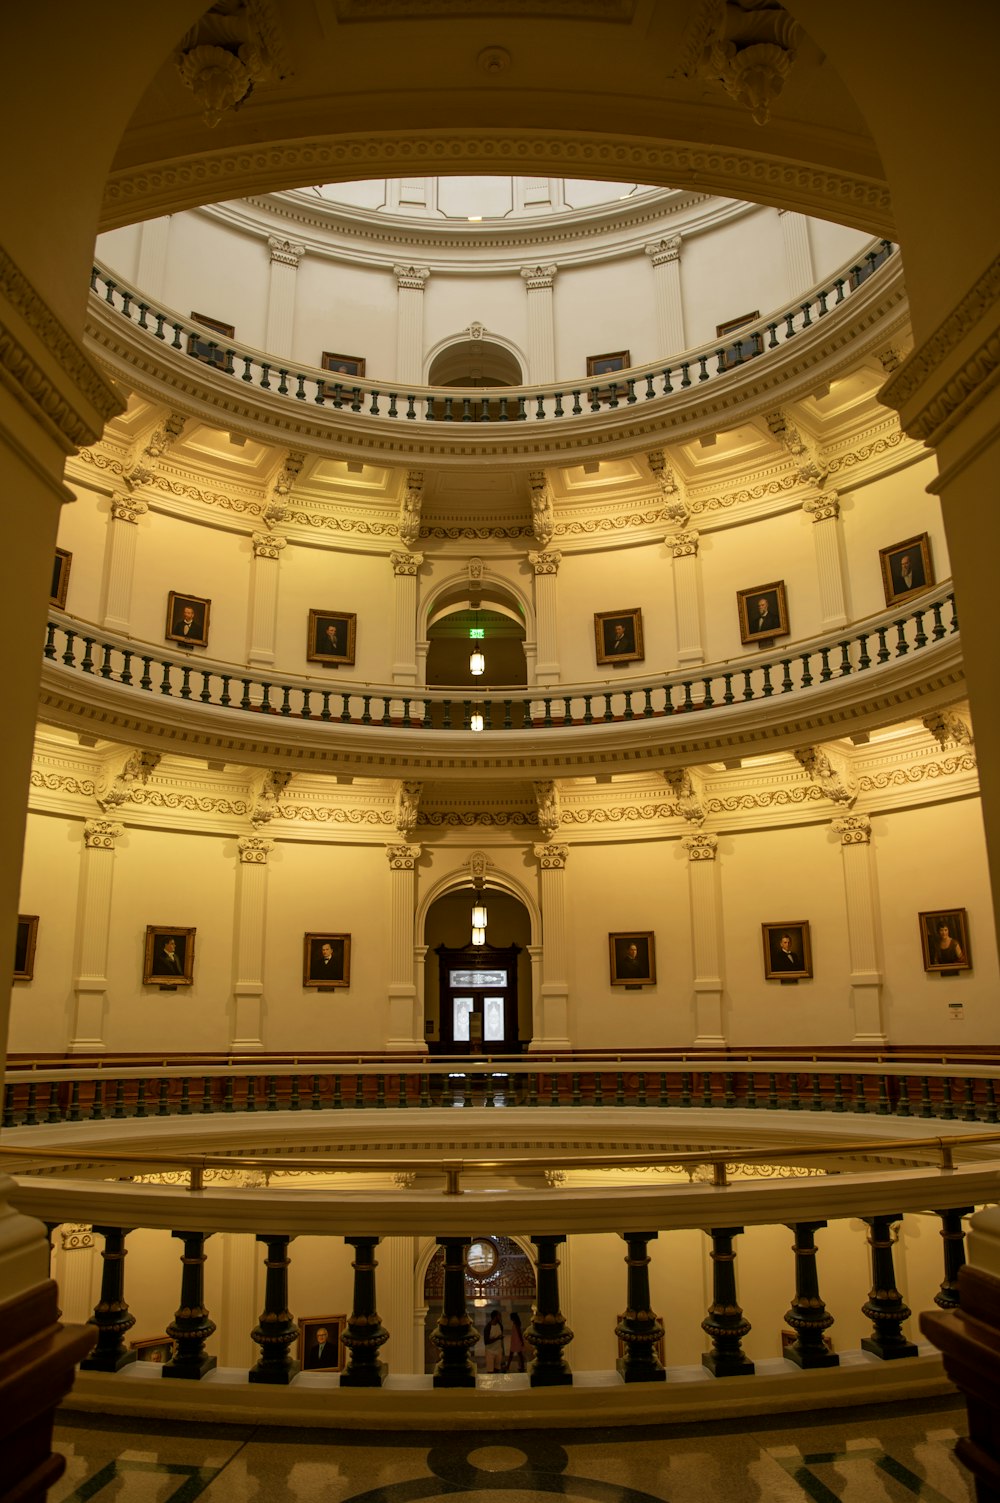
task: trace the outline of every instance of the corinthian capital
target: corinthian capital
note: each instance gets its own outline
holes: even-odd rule
[[[718,838],[714,834],[699,832],[684,838],[681,842],[682,848],[686,850],[690,861],[711,861],[716,859],[718,847]]]
[[[422,292],[430,274],[429,268],[416,266],[394,265],[393,270],[396,280],[398,289],[410,289]]]
[[[416,576],[425,556],[421,553],[415,553],[391,552],[390,559],[395,577],[406,576]]]
[[[840,836],[842,845],[870,844],[872,832],[871,822],[868,817],[864,815],[849,815],[833,822],[833,828]]]
[[[549,289],[553,286],[558,267],[554,264],[522,267],[520,275],[525,279],[527,290],[536,290]]]
[[[305,255],[305,245],[292,243],[289,239],[275,236],[268,236],[268,243],[271,262],[286,265],[296,269],[300,260]]]
[[[274,847],[275,841],[257,834],[240,837],[238,841],[239,861],[244,864],[266,865],[268,856]]]
[[[675,559],[697,555],[699,542],[699,532],[691,530],[668,535],[665,541]]]
[[[546,551],[534,551],[528,553],[527,557],[536,575],[557,575],[562,555],[557,551],[550,552]]]
[[[654,267],[679,260],[682,238],[679,234],[669,237],[663,237],[658,240],[648,243],[644,247],[645,254],[650,258]]]

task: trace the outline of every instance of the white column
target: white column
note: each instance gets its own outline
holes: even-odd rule
[[[719,1047],[726,1043],[722,1014],[722,935],[720,882],[716,863],[718,843],[717,836],[699,831],[681,841],[688,854],[689,887],[692,930],[696,1024],[694,1044],[705,1047]]]
[[[167,257],[171,216],[162,216],[143,222],[139,228],[139,247],[136,274],[136,285],[145,296],[158,299],[163,297],[166,283]]]
[[[647,244],[644,248],[653,268],[654,302],[658,342],[663,358],[682,352],[686,346],[680,278],[680,251],[682,236],[676,235]]]
[[[249,1333],[256,1324],[263,1305],[263,1261],[265,1254],[264,1244],[257,1243],[253,1235],[244,1233],[225,1233],[213,1240],[210,1251],[213,1256],[221,1256],[223,1269],[221,1310],[218,1321],[219,1331],[219,1366],[248,1369],[254,1365],[260,1355],[260,1349],[252,1342]]]
[[[835,491],[808,498],[803,504],[803,510],[812,516],[814,525],[812,530],[819,586],[819,594],[823,630],[837,630],[848,623],[845,589],[844,555],[840,522],[840,501]]]
[[[558,643],[557,596],[557,577],[562,554],[553,550],[528,553],[528,561],[534,570],[534,591],[536,630],[534,672],[528,680],[541,685],[556,683],[560,677],[560,667]]]
[[[864,815],[853,814],[834,821],[833,828],[840,835],[847,911],[851,995],[855,1030],[852,1042],[879,1046],[887,1042],[881,1003],[882,972],[880,967],[878,936],[879,927],[877,882],[869,819]]]
[[[376,1305],[382,1324],[391,1334],[381,1353],[392,1374],[408,1374],[423,1370],[422,1362],[419,1369],[414,1366],[414,1344],[411,1338],[415,1312],[414,1281],[416,1250],[416,1239],[411,1236],[385,1237],[374,1250],[378,1265],[376,1276]]]
[[[392,681],[396,684],[416,684],[423,681],[420,673],[416,635],[417,575],[423,560],[422,553],[404,552],[393,552],[390,556],[394,577],[393,608],[393,648]],[[426,669],[426,650],[422,663]]]
[[[426,1052],[422,1010],[418,1018],[418,994],[414,970],[414,922],[416,883],[416,864],[421,852],[420,845],[401,843],[387,846],[386,851],[390,869],[389,919],[387,940],[389,959],[389,1022],[386,1047],[389,1051]]]
[[[393,269],[397,285],[397,345],[396,372],[398,381],[402,383],[421,384],[423,377],[423,291],[431,271],[424,267],[396,265]]]
[[[252,533],[253,558],[251,564],[248,657],[248,664],[271,665],[275,662],[280,554],[287,544],[285,536],[271,532],[262,533]]]
[[[696,531],[681,531],[668,536],[665,540],[673,558],[674,602],[678,649],[678,663],[681,667],[701,664],[705,661],[700,612],[698,551],[699,535]]]
[[[542,981],[539,989],[541,1008],[535,1008],[537,1026],[529,1050],[542,1051],[568,1048],[568,948],[565,885],[565,869],[568,852],[567,846],[553,843],[541,843],[533,846],[533,852],[540,865],[540,890],[542,921]]]
[[[812,289],[816,281],[810,244],[807,217],[798,212],[778,209],[784,249],[788,297],[793,298]]]
[[[147,502],[124,492],[113,497],[111,504],[111,520],[108,528],[105,561],[103,627],[124,635],[131,635],[131,604],[139,519],[149,510]]]
[[[88,1224],[64,1223],[57,1228],[53,1235],[56,1240],[55,1268],[53,1274],[59,1286],[59,1301],[63,1320],[72,1323],[87,1322],[93,1314],[97,1300],[101,1261],[98,1255],[94,1233]]]
[[[552,264],[523,267],[520,271],[525,283],[527,297],[528,365],[527,383],[532,384],[548,383],[555,379],[555,338],[553,288],[557,267]]]
[[[271,236],[267,239],[270,255],[270,271],[264,349],[272,356],[291,357],[293,343],[297,273],[300,258],[305,254],[305,247],[280,237]]]
[[[73,1032],[67,1053],[91,1053],[104,1051],[103,1027],[107,982],[107,967],[115,851],[117,842],[125,833],[124,825],[100,817],[84,824],[84,850],[81,858],[76,945],[77,959],[74,981],[74,1011]]]
[[[231,1048],[234,1052],[253,1052],[263,1050],[262,1028],[264,999],[263,977],[267,883],[267,860],[275,842],[256,833],[239,838],[238,844],[239,863],[236,874],[234,933],[234,1000]]]

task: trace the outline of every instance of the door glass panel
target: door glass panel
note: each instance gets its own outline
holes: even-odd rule
[[[508,986],[508,977],[506,969],[480,970],[466,970],[449,970],[449,985],[453,988],[459,988],[480,989],[488,987],[502,988]]]
[[[504,999],[500,996],[486,996],[484,1000],[484,1031],[483,1036],[485,1042],[502,1042],[504,1038]]]
[[[469,1021],[473,1006],[473,997],[454,997],[453,1002],[453,1038],[455,1042],[469,1041],[470,1035]]]

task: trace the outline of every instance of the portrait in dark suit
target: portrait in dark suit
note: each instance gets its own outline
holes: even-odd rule
[[[924,533],[881,550],[880,555],[886,604],[891,605],[923,590],[934,583],[928,533]]]
[[[351,936],[343,934],[321,933],[307,933],[304,937],[304,986],[317,988],[336,987],[348,988],[350,981],[350,958]]]
[[[784,583],[778,580],[752,589],[738,591],[737,597],[741,639],[744,646],[770,642],[776,636],[787,635],[789,631],[787,605]]]
[[[610,375],[628,369],[631,364],[631,356],[628,350],[592,356],[587,357],[587,377]]]
[[[171,591],[168,596],[167,617],[165,636],[170,641],[186,646],[207,646],[211,600]]]
[[[765,979],[801,979],[812,977],[812,961],[808,921],[797,921],[784,924],[762,924],[765,968]]]
[[[143,984],[176,985],[191,985],[193,981],[194,940],[196,931],[192,928],[170,928],[159,926],[148,926],[146,932],[145,955],[143,977]]]
[[[607,664],[614,665],[640,661],[644,658],[641,609],[635,608],[614,612],[595,613],[595,636],[597,661],[599,665]]]
[[[309,613],[307,660],[334,666],[354,666],[355,657],[356,614],[313,609]]]
[[[656,979],[655,965],[654,934],[650,931],[609,933],[611,985],[637,986],[654,984]]]
[[[342,1369],[341,1335],[345,1322],[345,1315],[302,1318],[299,1322],[299,1360],[304,1371],[338,1371]]]

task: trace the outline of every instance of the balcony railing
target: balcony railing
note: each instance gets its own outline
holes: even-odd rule
[[[856,261],[846,265],[824,285],[767,318],[749,324],[732,335],[659,362],[594,379],[512,388],[433,388],[365,378],[337,378],[329,371],[299,366],[224,338],[213,338],[211,330],[149,301],[143,293],[96,264],[90,280],[93,296],[151,339],[217,370],[235,382],[292,403],[306,403],[361,422],[366,418],[474,425],[582,418],[594,414],[623,411],[715,381],[750,363],[762,361],[832,313],[896,253],[895,245],[881,239]]]
[[[113,636],[68,616],[51,614],[43,657],[76,673],[124,687],[131,692],[229,711],[359,727],[494,734],[518,731],[554,732],[563,728],[641,721],[788,699],[850,677],[859,679],[858,700],[864,699],[883,668],[929,649],[959,631],[953,593],[939,588],[901,612],[887,612],[831,637],[800,642],[792,649],[709,666],[694,675],[677,672],[645,681],[552,688],[495,688],[484,692],[354,684],[332,689],[300,676],[258,676],[233,666],[184,656]]]

